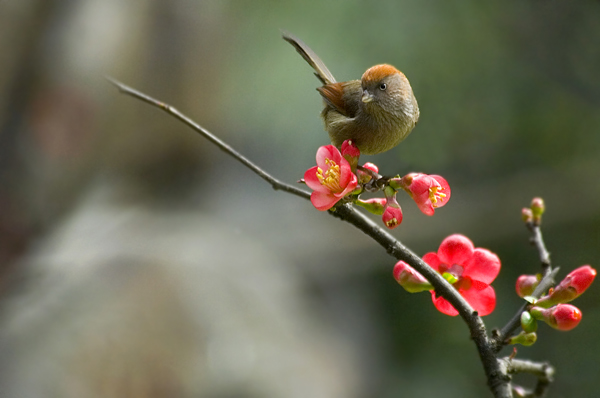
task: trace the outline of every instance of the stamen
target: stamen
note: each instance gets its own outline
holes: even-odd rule
[[[328,188],[333,192],[341,192],[342,190],[339,184],[341,175],[340,166],[336,164],[336,162],[326,157],[325,162],[329,167],[325,172],[319,166],[317,169],[316,175],[320,183]]]
[[[438,200],[443,203],[444,197],[445,199],[447,195],[443,193],[438,191],[444,190],[444,188],[440,186],[434,186],[429,188],[429,198],[432,203],[433,207],[439,207]]]

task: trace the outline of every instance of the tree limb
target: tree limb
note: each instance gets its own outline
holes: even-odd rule
[[[497,359],[494,351],[495,345],[493,341],[488,338],[485,326],[482,320],[462,296],[438,273],[434,270],[419,257],[386,231],[360,212],[356,211],[349,203],[338,205],[329,211],[331,215],[353,225],[372,238],[384,248],[390,255],[399,260],[403,260],[423,275],[434,287],[438,293],[452,304],[467,325],[478,351],[488,380],[488,384],[496,398],[511,398],[512,394],[509,377],[506,370]],[[267,182],[276,190],[281,190],[306,199],[310,199],[310,193],[280,181],[269,174],[211,133],[171,106],[155,99],[124,84],[114,79],[107,77],[110,82],[117,87],[119,91],[161,109],[184,123],[216,145],[222,150],[250,169]]]

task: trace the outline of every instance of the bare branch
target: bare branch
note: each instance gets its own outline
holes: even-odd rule
[[[133,97],[161,109],[190,127],[195,131],[213,143],[219,148],[240,162],[270,184],[276,190],[281,190],[306,199],[310,198],[310,193],[293,186],[280,181],[272,176],[224,142],[204,128],[196,123],[173,107],[163,102],[157,100],[122,83],[112,78],[107,76],[106,79],[118,88],[120,92]]]
[[[531,221],[526,223],[527,228],[531,231],[533,235],[530,240],[530,241],[536,248],[538,250],[542,267],[543,274],[545,277],[550,270],[551,264],[550,258],[550,254],[546,248],[542,235],[540,225]]]
[[[505,368],[508,374],[527,373],[532,374],[538,378],[536,386],[533,391],[528,391],[520,387],[514,387],[519,393],[519,397],[541,398],[545,396],[550,384],[552,383],[555,370],[550,364],[516,359],[507,357],[499,360],[503,368]]]
[[[530,241],[537,249],[540,257],[542,272],[542,279],[534,291],[531,296],[538,298],[551,287],[556,283],[554,279],[558,272],[559,268],[552,269],[549,252],[546,248],[539,224],[534,223],[530,221],[525,224],[532,234]],[[496,346],[494,351],[499,352],[520,324],[521,313],[526,310],[529,303],[525,302],[505,326],[499,331],[493,331],[493,336]]]

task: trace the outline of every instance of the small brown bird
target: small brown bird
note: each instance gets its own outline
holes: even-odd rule
[[[296,37],[284,31],[283,38],[295,47],[298,52],[313,68],[317,77],[325,85],[317,88],[324,100],[325,106],[321,114],[333,145],[340,147],[345,140],[350,139],[357,145],[363,154],[378,154],[394,147],[407,137],[417,123],[419,116],[419,108],[408,80],[404,74],[389,64],[374,65],[364,73],[361,79],[338,83],[323,62],[309,47]]]

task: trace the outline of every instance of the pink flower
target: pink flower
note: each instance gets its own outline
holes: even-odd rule
[[[314,191],[311,195],[311,202],[318,210],[323,211],[327,210],[334,206],[338,201],[353,191],[357,185],[357,176],[352,172],[351,167],[347,160],[343,158],[339,150],[333,145],[326,146],[322,146],[318,149],[316,157],[317,166],[313,167],[306,171],[304,178],[305,183]]]
[[[449,200],[451,195],[451,191],[447,182],[443,177],[436,175],[430,175],[418,173],[411,173],[402,178],[403,187],[415,201],[422,212],[427,215],[433,215],[436,208],[444,206]]]
[[[582,318],[582,312],[576,307],[569,304],[560,304],[547,309],[539,307],[532,307],[529,312],[537,319],[545,322],[557,330],[566,331],[573,329],[578,325]]]
[[[500,269],[500,260],[495,254],[486,249],[474,247],[473,243],[466,237],[457,233],[446,238],[441,244],[437,253],[427,253],[422,259],[442,275],[447,281],[451,283],[466,300],[481,316],[489,315],[494,309],[496,302],[495,291],[489,284],[496,278]],[[453,316],[458,314],[455,308],[443,297],[437,297],[435,291],[432,291],[432,300],[437,309],[442,313]]]
[[[588,265],[584,265],[574,270],[570,273],[553,289],[549,293],[549,294],[539,299],[535,304],[544,307],[548,307],[560,303],[566,303],[572,301],[583,293],[592,283],[596,275],[597,271]]]

